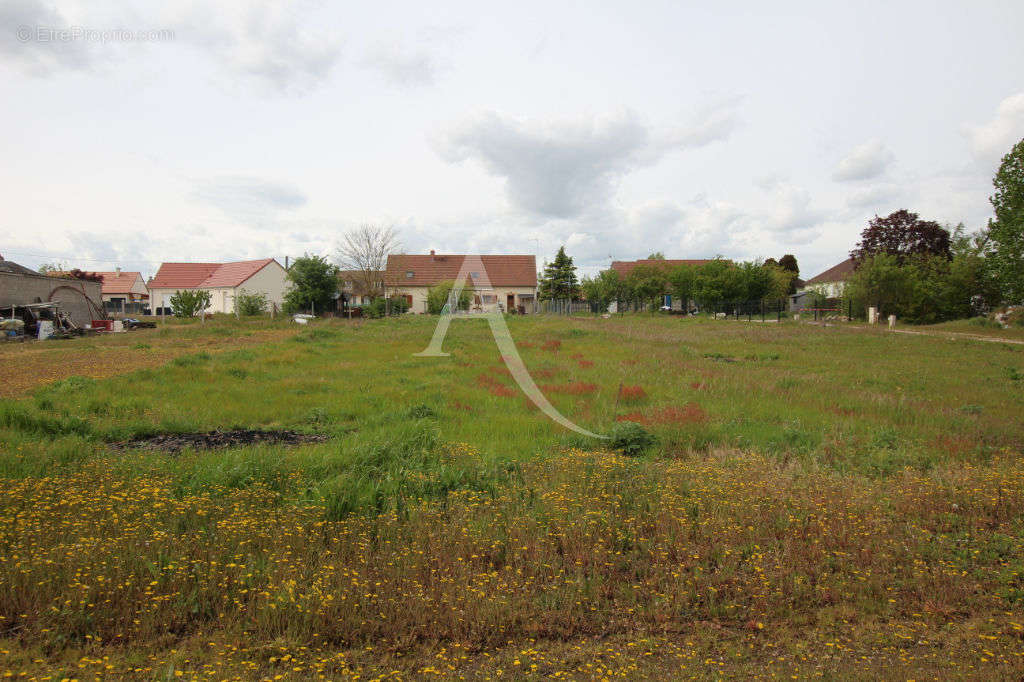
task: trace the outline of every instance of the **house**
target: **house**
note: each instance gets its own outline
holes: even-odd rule
[[[288,287],[286,271],[273,257],[259,260],[222,263],[163,263],[148,284],[153,314],[171,313],[170,299],[179,290],[205,290],[211,293],[211,302],[206,311],[216,313],[235,313],[235,298],[241,292],[265,294],[270,304],[281,307],[285,291]]]
[[[670,270],[683,265],[700,266],[712,261],[707,259],[640,259],[631,261],[613,261],[610,268],[619,274],[620,279],[624,279],[638,267],[649,267]],[[663,304],[675,310],[682,310],[684,302],[677,300],[673,301],[672,294],[666,291],[663,297]]]
[[[95,272],[89,273],[102,278],[102,286],[101,290],[104,309],[109,313],[132,314],[140,314],[144,309],[149,309],[149,291],[141,272],[122,272],[119,267],[113,272]]]
[[[0,255],[0,312],[5,308],[9,311],[1,314],[10,315],[10,307],[52,302],[59,304],[60,310],[67,314],[77,326],[88,326],[93,320],[106,318],[102,308],[101,282],[90,279],[84,279],[69,274],[64,276],[47,276],[11,261],[5,260]]]
[[[384,291],[385,271],[377,271],[373,272],[373,287],[368,287],[366,281],[366,273],[358,270],[342,270],[338,272],[339,289],[348,305],[362,305],[371,303],[374,298],[382,296]]]
[[[470,310],[475,312],[516,311],[523,313],[535,313],[537,297],[537,280],[536,259],[534,255],[483,255],[472,257],[480,259],[485,273],[471,272],[467,288],[471,289]],[[410,312],[427,313],[427,293],[429,288],[443,282],[456,280],[462,268],[466,255],[437,254],[433,251],[426,255],[388,255],[385,280],[389,296],[403,296],[409,305]]]
[[[828,298],[837,298],[843,295],[845,284],[856,268],[856,262],[851,258],[849,258],[804,282],[801,292],[813,291],[822,293]]]

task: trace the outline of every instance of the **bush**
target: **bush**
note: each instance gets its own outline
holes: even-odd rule
[[[642,454],[656,443],[656,437],[638,424],[630,421],[618,423],[613,427],[610,436],[609,447],[613,450],[618,451],[627,456],[636,456]]]
[[[267,295],[261,292],[256,292],[250,293],[243,289],[239,293],[236,299],[236,304],[239,315],[244,316],[254,316],[264,314],[267,310],[269,301]]]
[[[190,318],[196,316],[208,308],[212,300],[212,296],[210,292],[206,290],[178,290],[170,299],[170,303],[174,317],[186,317]]]
[[[389,314],[392,316],[403,314],[408,311],[409,307],[407,300],[403,297],[393,297],[387,300],[383,297],[378,297],[369,304],[362,305],[362,315],[369,318],[382,318]]]
[[[428,289],[427,300],[427,308],[429,314],[441,314],[443,308],[448,301],[451,292],[455,284],[453,281],[444,281]],[[460,310],[468,310],[470,299],[469,289],[463,288],[459,296],[457,308]]]

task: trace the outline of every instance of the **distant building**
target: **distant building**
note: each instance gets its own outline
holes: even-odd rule
[[[112,272],[94,272],[89,274],[97,275],[102,278],[102,297],[104,308],[108,313],[139,314],[149,307],[149,291],[141,272],[122,272],[119,268]]]
[[[837,298],[842,296],[846,282],[856,269],[856,263],[851,257],[806,281],[801,288],[800,292],[819,291],[829,298]]]
[[[259,260],[222,263],[163,263],[148,285],[153,314],[171,313],[171,297],[179,290],[205,290],[211,293],[211,302],[206,312],[219,313],[234,313],[236,298],[240,292],[261,293],[267,296],[268,302],[280,308],[287,288],[286,270],[273,258]]]
[[[489,286],[483,286],[483,273],[470,272],[470,310],[477,312],[512,311],[531,313],[536,312],[537,290],[536,258],[532,255],[481,255],[481,259]],[[409,305],[410,312],[427,313],[427,292],[431,286],[457,279],[466,255],[437,254],[432,251],[426,255],[388,255],[385,277],[388,294],[403,296]],[[473,284],[479,278],[480,284]]]
[[[83,326],[90,324],[93,319],[104,319],[100,282],[63,276],[48,276],[7,260],[0,256],[0,315],[10,316],[10,306],[21,306],[37,303],[55,302],[60,304],[60,309],[67,314],[76,325]]]

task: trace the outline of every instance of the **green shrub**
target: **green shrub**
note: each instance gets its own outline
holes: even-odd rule
[[[238,294],[235,302],[239,315],[244,316],[251,316],[262,315],[267,311],[269,302],[266,294],[259,292],[249,292],[242,288]]]
[[[653,446],[657,441],[656,437],[638,424],[630,421],[617,423],[611,430],[609,446],[612,450],[618,451],[627,456],[638,456]]]
[[[427,306],[429,314],[440,314],[447,303],[451,292],[455,285],[455,281],[443,281],[434,286],[429,288],[427,296]],[[470,299],[470,294],[468,288],[463,288],[459,296],[457,307],[460,310],[468,310]]]
[[[362,305],[362,310],[364,317],[373,318],[383,318],[388,314],[392,316],[400,315],[406,312],[409,308],[407,300],[403,297],[393,297],[389,299],[382,297],[378,297],[369,304]]]

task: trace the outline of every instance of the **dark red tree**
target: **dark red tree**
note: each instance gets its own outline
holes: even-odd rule
[[[797,260],[795,256],[791,254],[786,254],[779,259],[778,264],[782,268],[790,271],[799,277],[799,268]]]
[[[920,220],[918,214],[902,209],[884,218],[877,216],[869,222],[868,227],[862,232],[860,241],[850,255],[853,259],[859,263],[868,257],[883,253],[895,256],[902,262],[909,257],[919,255],[932,255],[950,258],[950,233],[936,222]]]

